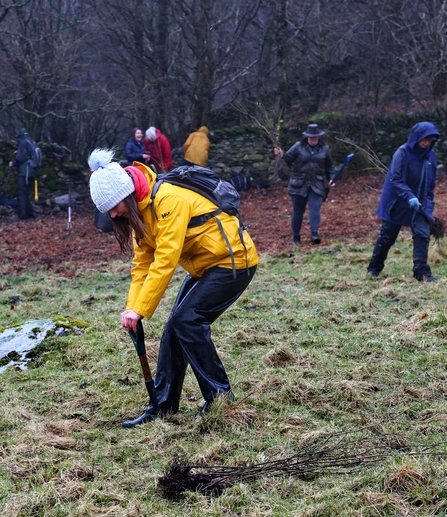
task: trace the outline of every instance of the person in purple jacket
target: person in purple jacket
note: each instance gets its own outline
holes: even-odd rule
[[[433,123],[425,121],[414,125],[405,144],[399,147],[393,156],[385,181],[376,215],[382,219],[382,224],[368,268],[368,273],[372,278],[376,278],[382,270],[390,248],[395,242],[402,226],[410,227],[413,235],[413,276],[419,281],[435,281],[436,277],[432,276],[431,269],[427,262],[430,233],[430,224],[433,220],[434,196],[437,162],[433,146],[441,135]]]

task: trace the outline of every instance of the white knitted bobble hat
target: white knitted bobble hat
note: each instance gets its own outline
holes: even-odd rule
[[[134,182],[126,171],[117,163],[112,161],[114,155],[114,151],[109,149],[94,149],[87,160],[92,173],[90,180],[90,191],[91,197],[98,210],[104,214],[113,208],[126,197],[135,191]]]

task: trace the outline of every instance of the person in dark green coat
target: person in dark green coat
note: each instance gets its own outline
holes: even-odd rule
[[[279,147],[275,147],[274,151],[275,155],[283,158],[286,163],[293,168],[287,191],[291,197],[293,207],[292,222],[293,242],[298,245],[301,241],[300,233],[306,204],[309,208],[309,218],[311,233],[311,243],[318,244],[322,241],[318,232],[320,223],[320,212],[321,206],[327,195],[327,188],[335,185],[331,179],[334,169],[332,157],[328,146],[321,141],[321,137],[326,133],[321,130],[317,124],[309,124],[307,128],[303,133],[304,138],[294,144],[286,153]]]
[[[18,215],[19,219],[23,220],[36,217],[30,201],[30,196],[34,189],[34,185],[37,171],[29,164],[35,144],[25,128],[21,128],[18,132],[16,136],[18,143],[18,149],[14,153],[13,159],[9,164],[10,167],[15,166],[18,168],[17,205]]]

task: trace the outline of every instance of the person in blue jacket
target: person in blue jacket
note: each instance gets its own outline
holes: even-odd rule
[[[402,226],[410,227],[413,235],[413,275],[419,281],[436,281],[427,262],[430,233],[430,224],[434,219],[433,215],[437,162],[433,146],[441,135],[433,123],[425,121],[412,126],[407,142],[394,153],[385,181],[376,215],[382,219],[382,224],[368,268],[368,274],[375,279],[382,270],[390,248],[395,242]]]
[[[135,161],[146,164],[150,157],[150,153],[147,151],[143,141],[143,133],[141,129],[135,128],[132,136],[127,142],[125,146],[125,156],[129,166]]]

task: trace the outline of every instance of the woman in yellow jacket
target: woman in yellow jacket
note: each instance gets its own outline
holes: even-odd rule
[[[202,126],[197,131],[190,134],[183,146],[184,152],[184,160],[183,164],[188,165],[198,165],[206,168],[208,161],[208,155],[210,146],[210,142],[208,136],[209,132],[207,126]]]
[[[89,156],[89,166],[93,172],[90,179],[91,198],[100,212],[108,212],[113,222],[114,232],[122,251],[134,250],[132,277],[125,311],[120,315],[123,328],[136,330],[137,322],[144,317],[151,318],[179,263],[187,272],[165,328],[160,345],[155,384],[160,414],[150,405],[140,417],[124,423],[123,427],[132,427],[178,411],[186,367],[189,363],[196,377],[205,402],[201,412],[207,412],[214,399],[221,393],[233,399],[228,376],[212,342],[210,326],[244,291],[252,279],[259,261],[255,246],[248,233],[244,230],[244,244],[240,240],[238,219],[223,212],[218,215],[233,251],[236,271],[234,276],[229,249],[214,217],[200,226],[188,228],[190,218],[211,212],[217,208],[211,201],[193,191],[163,182],[152,202],[151,193],[157,177],[149,168],[138,162],[124,169],[112,160],[113,150],[97,149]]]

